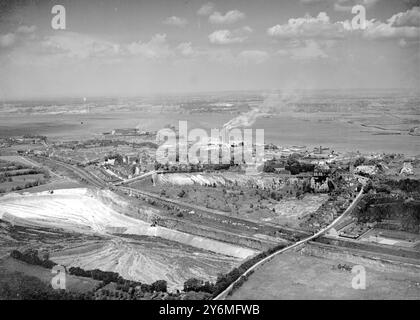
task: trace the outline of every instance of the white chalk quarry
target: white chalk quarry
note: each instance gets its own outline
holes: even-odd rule
[[[77,189],[69,189],[55,190],[52,195],[48,191],[38,193],[19,195],[21,194],[11,194],[0,198],[0,219],[9,220],[16,218],[22,219],[27,222],[53,228],[61,228],[68,231],[108,234],[117,233],[158,237],[225,255],[243,259],[256,253],[256,251],[222,242],[158,226],[151,226],[150,223],[121,214],[109,207],[99,200],[101,197],[110,198],[115,202],[122,201],[109,191],[102,191],[98,196],[94,196],[92,190],[81,188]]]

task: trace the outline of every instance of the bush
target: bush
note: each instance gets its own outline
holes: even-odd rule
[[[13,250],[10,254],[11,257],[25,262],[29,264],[42,266],[43,267],[50,269],[57,265],[56,263],[50,260],[44,256],[43,259],[40,258],[37,250],[33,250],[31,249],[21,253],[21,252],[17,250]]]
[[[167,282],[164,280],[158,280],[151,284],[151,287],[152,291],[161,292],[167,292]]]
[[[354,161],[354,166],[357,167],[364,164],[366,162],[366,158],[364,158],[363,156],[358,158]]]
[[[213,293],[215,289],[214,284],[213,284],[208,281],[204,282],[205,281],[201,280],[195,278],[191,278],[184,282],[184,291],[187,292],[191,291],[198,292],[204,292],[212,294]]]

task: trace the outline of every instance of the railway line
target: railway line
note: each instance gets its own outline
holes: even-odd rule
[[[72,171],[74,173],[82,179],[98,188],[106,188],[107,184],[103,181],[96,177],[88,173],[82,169],[77,167],[73,165],[68,164],[64,162],[49,158],[44,158],[59,166],[63,167],[68,170]]]

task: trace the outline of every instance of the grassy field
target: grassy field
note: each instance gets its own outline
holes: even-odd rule
[[[63,178],[58,178],[50,181],[50,182],[43,185],[37,186],[30,188],[18,191],[18,193],[22,193],[27,192],[31,193],[47,191],[52,190],[67,189],[80,188],[84,186],[76,181],[72,181],[71,179]]]
[[[31,265],[21,261],[8,257],[1,262],[0,267],[0,273],[9,272],[20,272],[24,274],[29,276],[33,276],[39,279],[46,284],[50,284],[52,279],[55,275],[48,269],[38,266]],[[66,289],[73,292],[84,293],[95,289],[101,282],[90,278],[79,277],[71,275],[66,275]]]
[[[345,259],[330,259],[305,255],[300,252],[289,252],[278,256],[253,273],[245,283],[235,291],[228,299],[282,299],[286,300],[293,299],[358,299],[362,300],[381,299],[420,299],[420,275],[414,275],[403,272],[389,272],[377,269],[371,266],[366,268],[366,290],[352,288],[352,280],[355,275],[350,271],[338,268],[339,264],[353,267],[354,264],[349,262]]]
[[[30,162],[24,163],[26,159],[19,157],[2,157],[0,160],[0,193],[5,193],[11,191],[17,191],[35,186],[41,185],[45,183],[49,180],[49,173],[39,168],[34,168],[34,166],[30,165]]]
[[[16,155],[11,155],[9,156],[0,156],[0,160],[8,162],[13,162],[21,164],[25,166],[32,167],[34,166],[34,163],[29,161],[23,157]]]

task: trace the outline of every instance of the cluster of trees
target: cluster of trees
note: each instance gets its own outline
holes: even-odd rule
[[[296,175],[300,173],[309,172],[313,172],[315,168],[315,165],[313,164],[301,162],[299,160],[292,156],[290,156],[287,160],[285,167],[286,170],[290,171],[292,175]]]
[[[37,140],[47,141],[47,137],[46,136],[36,135],[26,134],[22,136],[25,139],[39,139]]]
[[[420,194],[420,180],[408,179],[402,179],[398,180],[391,179],[387,181],[386,180],[386,185],[388,185],[392,190],[398,189],[405,192],[411,193],[416,192]]]
[[[3,175],[0,175],[0,183],[8,182],[12,182],[13,181],[11,177],[7,177]]]
[[[46,183],[46,181],[44,180],[37,179],[36,181],[28,182],[26,182],[23,189],[31,188],[32,187],[41,185]],[[15,187],[15,189],[17,188],[19,187]]]
[[[138,148],[147,147],[153,149],[157,149],[158,147],[158,145],[156,143],[147,141],[145,142],[135,143],[135,147]]]
[[[406,201],[403,197],[397,198],[392,197],[382,194],[383,195],[375,194],[366,194],[359,204],[358,208],[353,213],[359,222],[364,223],[381,222],[385,220],[392,220],[398,222],[397,230],[416,233],[420,233],[420,201]],[[395,228],[396,226],[391,227]]]
[[[0,173],[0,177],[11,177],[15,176],[26,175],[39,174],[48,175],[48,173],[46,170],[42,169],[29,169],[24,171],[18,172],[15,171],[11,172],[5,172],[1,174]]]
[[[150,284],[144,284],[140,282],[125,279],[115,272],[103,271],[98,269],[90,270],[85,270],[81,268],[77,267],[70,267],[67,272],[72,275],[93,278],[91,279],[102,281],[104,285],[113,282],[117,284],[117,290],[120,290],[126,292],[130,291],[130,288],[140,287],[143,292],[167,292],[167,282],[164,280],[158,280],[149,285]]]
[[[280,168],[285,167],[285,163],[283,161],[275,160],[269,160],[265,162],[264,165],[263,171],[269,173],[274,173],[276,168]]]
[[[24,186],[21,186],[19,185],[10,189],[12,191],[17,191],[33,187],[45,184],[46,182],[46,180],[42,180],[38,179],[37,180],[29,182],[26,182]]]
[[[67,271],[69,272],[68,273],[72,275],[91,278],[95,280],[103,281],[104,285],[112,282],[117,282],[120,280],[124,280],[118,273],[99,270],[100,269],[89,270],[85,270],[81,268],[77,267],[70,267]]]
[[[212,294],[213,294],[215,288],[214,284],[208,281],[205,282],[202,280],[194,278],[191,278],[184,282],[184,291],[187,292],[191,291],[198,292],[206,292]]]
[[[380,168],[381,168],[381,164],[375,159],[366,159],[365,157],[361,156],[360,155],[353,163],[354,167],[363,166],[361,165],[370,166],[377,166]],[[384,157],[384,162],[388,162],[390,161],[389,158]]]
[[[7,171],[0,174],[0,183],[9,182],[13,182],[13,181],[12,177],[25,175],[42,174],[44,174],[43,175],[45,179],[38,179],[34,181],[29,181],[27,182],[23,185],[19,185],[10,189],[12,191],[17,191],[41,185],[46,183],[46,179],[49,179],[50,176],[48,171],[44,169],[29,169],[24,171],[18,172],[15,171],[11,172],[7,172]],[[7,191],[1,188],[0,193],[4,193]]]
[[[42,266],[43,267],[51,269],[52,268],[57,264],[49,259],[48,255],[45,255],[41,257],[40,256],[37,250],[30,249],[23,252],[23,253],[17,250],[13,250],[10,254],[11,257],[25,262],[29,264]]]
[[[0,168],[0,171],[4,171],[15,170],[27,169],[28,167],[23,165],[23,164],[18,163],[14,162],[7,162],[7,165],[9,166],[4,166]],[[1,163],[4,163],[2,160]]]
[[[274,172],[276,168],[284,168],[289,171],[290,171],[292,175],[296,175],[300,173],[307,172],[313,172],[315,168],[314,164],[307,163],[299,161],[299,154],[292,154],[285,160],[269,160],[265,162],[264,167],[264,172],[270,172],[268,173]]]

